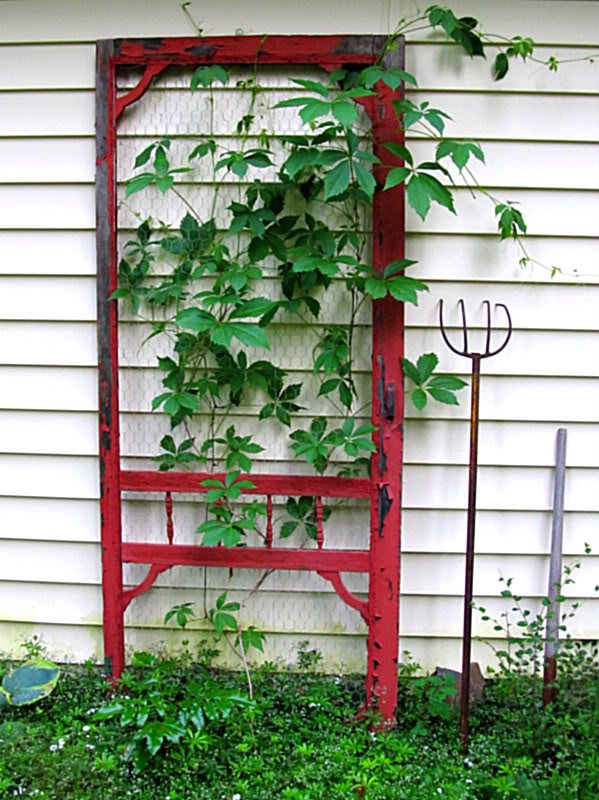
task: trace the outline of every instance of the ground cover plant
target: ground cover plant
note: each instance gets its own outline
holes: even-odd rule
[[[399,675],[399,703],[395,728],[379,729],[372,714],[355,714],[363,699],[363,676],[320,674],[318,668],[320,654],[303,643],[295,666],[283,668],[267,663],[253,671],[254,701],[247,699],[244,674],[212,669],[214,650],[204,642],[193,655],[187,647],[176,659],[138,652],[117,695],[93,664],[65,671],[53,695],[32,706],[6,709],[0,729],[0,797],[36,797],[42,800],[118,800],[140,797],[149,800],[295,800],[366,798],[370,800],[430,800],[437,797],[455,800],[499,800],[505,798],[568,800],[592,800],[599,789],[597,754],[599,665],[596,644],[573,647],[569,670],[561,669],[555,705],[539,719],[540,680],[504,675],[487,684],[485,701],[472,710],[470,752],[466,759],[459,748],[457,711],[445,702],[449,690],[444,683],[414,677],[419,668],[408,660]]]

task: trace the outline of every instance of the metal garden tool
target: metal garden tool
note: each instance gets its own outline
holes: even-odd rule
[[[464,603],[460,716],[460,742],[465,753],[468,748],[470,689],[472,608],[474,549],[478,453],[480,374],[481,360],[496,355],[506,347],[513,331],[509,310],[504,304],[498,303],[494,308],[503,308],[508,320],[507,336],[499,348],[491,351],[491,306],[488,300],[483,301],[487,312],[486,339],[484,352],[473,352],[468,349],[468,330],[464,302],[461,298],[458,303],[461,310],[463,337],[463,348],[458,350],[449,340],[443,322],[443,300],[440,301],[439,318],[441,334],[447,346],[455,353],[472,361],[471,409],[470,420],[470,442],[466,556]]]

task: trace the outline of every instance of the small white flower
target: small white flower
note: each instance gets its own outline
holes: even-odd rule
[[[241,794],[237,793],[233,795],[231,800],[241,800]]]
[[[86,748],[89,750],[94,750],[95,748],[95,746],[91,744],[86,744]]]
[[[58,749],[62,749],[64,747],[65,741],[63,738],[60,738],[58,742]]]
[[[91,728],[91,726],[89,725],[84,725],[82,729],[83,732],[86,732],[90,730]]]
[[[472,784],[472,780],[470,779],[466,779],[466,784]]]
[[[96,712],[96,710],[95,708],[91,708],[85,713],[88,715],[92,714]]]
[[[58,746],[54,744],[53,744],[49,746],[49,750],[52,752],[55,752],[58,748]]]

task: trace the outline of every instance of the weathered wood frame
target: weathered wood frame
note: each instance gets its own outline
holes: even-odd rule
[[[378,36],[271,36],[247,37],[105,40],[97,43],[96,102],[96,175],[100,484],[105,661],[107,673],[118,678],[124,667],[124,613],[131,600],[151,587],[157,575],[175,565],[313,570],[331,583],[342,599],[361,614],[368,626],[368,663],[366,681],[366,705],[379,711],[385,720],[392,720],[396,710],[399,609],[401,497],[404,398],[401,365],[404,332],[403,305],[389,298],[373,302],[372,377],[373,419],[377,452],[372,458],[372,479],[351,479],[282,475],[251,475],[256,494],[370,499],[370,545],[368,550],[332,550],[321,547],[311,550],[264,547],[233,549],[173,544],[171,534],[165,544],[122,542],[121,491],[164,491],[168,510],[172,492],[203,492],[204,473],[168,473],[122,470],[120,459],[118,374],[118,307],[108,299],[117,286],[116,127],[121,112],[142,96],[156,76],[171,65],[228,64],[316,64],[329,71],[341,66],[363,67],[376,63],[387,40]],[[401,187],[383,193],[382,188],[387,167],[401,163],[380,147],[383,142],[403,142],[392,103],[400,95],[379,82],[377,96],[360,100],[373,122],[374,151],[387,166],[374,168],[377,184],[373,204],[373,264],[377,270],[404,255],[404,195]],[[117,98],[116,71],[120,64],[146,67],[137,87]],[[341,572],[369,573],[368,602],[362,601],[347,590],[341,578]],[[122,563],[150,564],[147,578],[137,587],[124,590]],[[403,40],[385,55],[386,65],[404,67]]]

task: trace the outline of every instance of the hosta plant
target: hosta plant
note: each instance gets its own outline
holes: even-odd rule
[[[41,659],[34,659],[23,664],[5,675],[0,688],[0,710],[11,705],[19,706],[31,704],[49,695],[56,686],[60,673],[60,669],[55,663]]]

